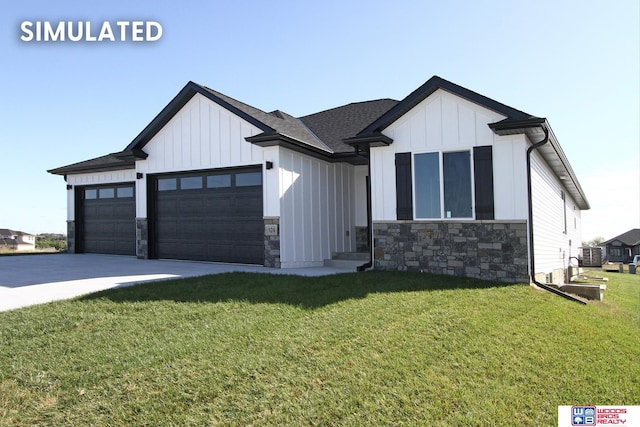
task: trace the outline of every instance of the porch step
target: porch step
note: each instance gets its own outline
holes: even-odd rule
[[[357,267],[369,261],[369,253],[345,252],[347,253],[333,253],[332,259],[328,259],[324,261],[324,266],[354,271],[356,271]]]
[[[332,260],[343,260],[360,261],[365,262],[369,261],[370,254],[366,252],[342,252],[338,253],[332,253]]]

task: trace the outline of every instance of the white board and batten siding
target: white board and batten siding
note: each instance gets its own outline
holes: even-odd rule
[[[355,247],[355,202],[365,196],[355,194],[355,169],[352,165],[326,162],[277,146],[263,148],[247,142],[245,138],[261,133],[261,130],[201,95],[197,94],[143,147],[149,158],[136,161],[136,169],[110,172],[70,175],[69,183],[75,185],[89,185],[128,182],[136,182],[136,217],[147,218],[147,175],[154,174],[259,165],[272,161],[275,168],[263,171],[263,216],[280,218],[281,264],[283,268],[321,265],[334,252],[352,251]],[[73,192],[68,193],[69,220],[73,220]],[[136,172],[142,173],[145,179],[136,179]],[[366,208],[362,222],[366,225]]]
[[[304,266],[319,265],[335,251],[350,250],[353,233],[353,204],[352,199],[353,167],[325,162],[279,147],[269,147],[263,148],[247,142],[245,138],[261,133],[261,130],[198,93],[143,148],[149,154],[148,159],[136,162],[136,171],[149,174],[256,165],[262,165],[267,161],[273,162],[274,168],[263,172],[263,216],[268,217],[280,217],[280,258],[282,268]],[[138,216],[146,216],[146,185],[140,182],[137,203]],[[343,238],[337,230],[349,229],[349,238]]]
[[[87,186],[131,182],[136,182],[136,174],[134,169],[126,169],[124,170],[120,170],[100,172],[80,174],[69,174],[67,177],[67,183],[74,187],[79,186]],[[74,191],[67,191],[67,220],[71,221],[75,221],[75,198]]]
[[[560,181],[537,152],[533,152],[531,160],[532,202],[534,233],[535,273],[548,273],[568,267],[570,257],[578,255],[578,248],[581,244],[581,212],[572,198],[564,189]],[[554,277],[554,281],[562,281],[562,277]],[[565,214],[566,216],[566,232],[565,229]],[[563,192],[565,196],[563,201]]]
[[[255,165],[261,165],[265,162],[264,149],[246,141],[245,138],[261,133],[261,130],[200,94],[196,94],[185,105],[143,148],[148,155],[148,159],[136,161],[136,171],[146,174],[153,174]],[[147,217],[145,180],[139,180],[137,187],[136,209],[138,217]],[[268,181],[263,183],[266,191],[270,183]]]
[[[283,148],[279,148],[279,157],[278,166],[280,181],[279,199],[280,203],[280,247],[281,267],[286,268],[321,266],[325,259],[329,259],[333,252],[347,252],[355,250],[355,179],[354,166],[341,163],[330,163]]]
[[[495,135],[487,125],[505,119],[502,115],[459,97],[440,88],[383,131],[383,133],[395,141],[389,146],[371,149],[372,186],[373,202],[372,211],[374,221],[396,221],[396,195],[395,154],[405,152],[418,153],[443,151],[472,150],[476,146],[493,145],[495,219],[503,220],[523,220],[527,218],[527,192],[516,192],[514,188],[526,188],[526,175],[525,140],[523,136],[502,137]]]
[[[354,194],[355,212],[355,226],[360,227],[367,227],[367,188],[366,184],[368,173],[368,166],[356,166],[354,169],[354,181],[355,189],[354,187],[355,196]]]
[[[528,144],[526,137],[521,135],[495,136],[493,147],[493,174],[494,196],[494,216],[496,220],[528,220],[528,199],[527,188],[526,155]]]

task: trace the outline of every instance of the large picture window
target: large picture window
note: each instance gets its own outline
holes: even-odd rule
[[[470,151],[455,151],[457,152],[431,153],[421,153],[414,156],[415,217],[419,219],[464,218],[473,218],[473,213],[471,160]]]

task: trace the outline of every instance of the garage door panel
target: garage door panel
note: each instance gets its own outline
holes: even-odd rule
[[[130,222],[131,221],[121,221],[119,222],[115,222],[114,225],[113,230],[106,229],[105,232],[109,233],[113,232],[117,236],[124,238],[129,237],[132,232],[132,228]],[[135,232],[135,228],[133,231]]]
[[[237,260],[237,262],[251,264],[251,260],[259,256],[263,253],[264,248],[261,246],[251,245],[253,246],[244,245],[246,246],[237,246],[235,249],[236,253],[234,255]]]
[[[179,249],[178,254],[187,254],[190,259],[202,260],[203,257],[200,255],[205,252],[206,244],[199,242],[188,242],[183,239],[175,246]]]
[[[135,210],[133,206],[116,206],[114,210],[114,215],[117,217],[121,217],[126,216],[131,217],[135,217]]]
[[[120,184],[112,186],[102,186],[79,188],[80,193],[79,202],[80,203],[78,216],[80,223],[78,238],[81,251],[92,253],[103,253],[112,254],[135,255],[135,209],[134,184]]]
[[[204,208],[209,211],[215,212],[215,216],[220,216],[224,215],[229,216],[233,216],[234,212],[234,205],[233,200],[230,196],[224,197],[217,195],[213,198],[209,198],[205,201]]]
[[[156,217],[155,222],[156,235],[155,239],[156,255],[160,258],[170,258],[260,264],[264,263],[264,225],[262,211],[262,185],[236,187],[236,174],[247,173],[247,168],[235,171],[206,171],[199,175],[202,181],[192,172],[188,177],[174,176],[176,187],[167,186],[168,178],[158,177],[158,189],[162,185],[170,190],[155,192]],[[261,169],[250,169],[251,173],[261,175]],[[204,183],[202,188],[189,188],[200,182]],[[253,182],[262,180],[254,178]],[[181,188],[186,184],[187,188]]]
[[[177,222],[173,221],[163,221],[156,226],[157,232],[158,235],[162,235],[164,240],[171,242],[179,237],[179,228]]]
[[[243,203],[242,202],[238,202],[235,207],[234,214],[236,216],[241,216],[247,218],[255,218],[255,211],[259,209],[263,205],[257,205],[251,206],[243,205]]]
[[[156,203],[156,210],[164,212],[167,214],[173,213],[174,217],[177,212],[178,212],[179,208],[178,203],[180,202],[174,198],[169,198],[163,195],[163,197],[158,199]]]
[[[179,200],[179,213],[182,215],[188,215],[192,216],[197,215],[201,212],[204,206],[204,202],[203,198],[207,196],[199,192],[196,194],[191,194]]]

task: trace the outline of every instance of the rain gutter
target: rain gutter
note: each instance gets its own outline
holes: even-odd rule
[[[530,146],[527,150],[526,156],[527,168],[528,211],[529,245],[530,267],[530,278],[532,283],[541,288],[562,297],[581,304],[586,304],[586,302],[578,298],[546,284],[540,282],[535,279],[535,265],[534,242],[533,212],[532,199],[531,161],[531,156],[533,152],[544,145],[549,142],[549,131],[546,126],[540,125],[545,135],[542,140]]]
[[[369,248],[369,261],[357,267],[357,272],[361,272],[367,270],[373,266],[373,252],[374,248],[372,235],[373,231],[372,229],[373,225],[372,221],[371,184],[371,154],[370,147],[367,146],[366,149],[368,161],[367,163],[368,167],[368,173],[366,189],[367,211],[367,224]],[[360,150],[359,145],[356,149],[356,152]]]

